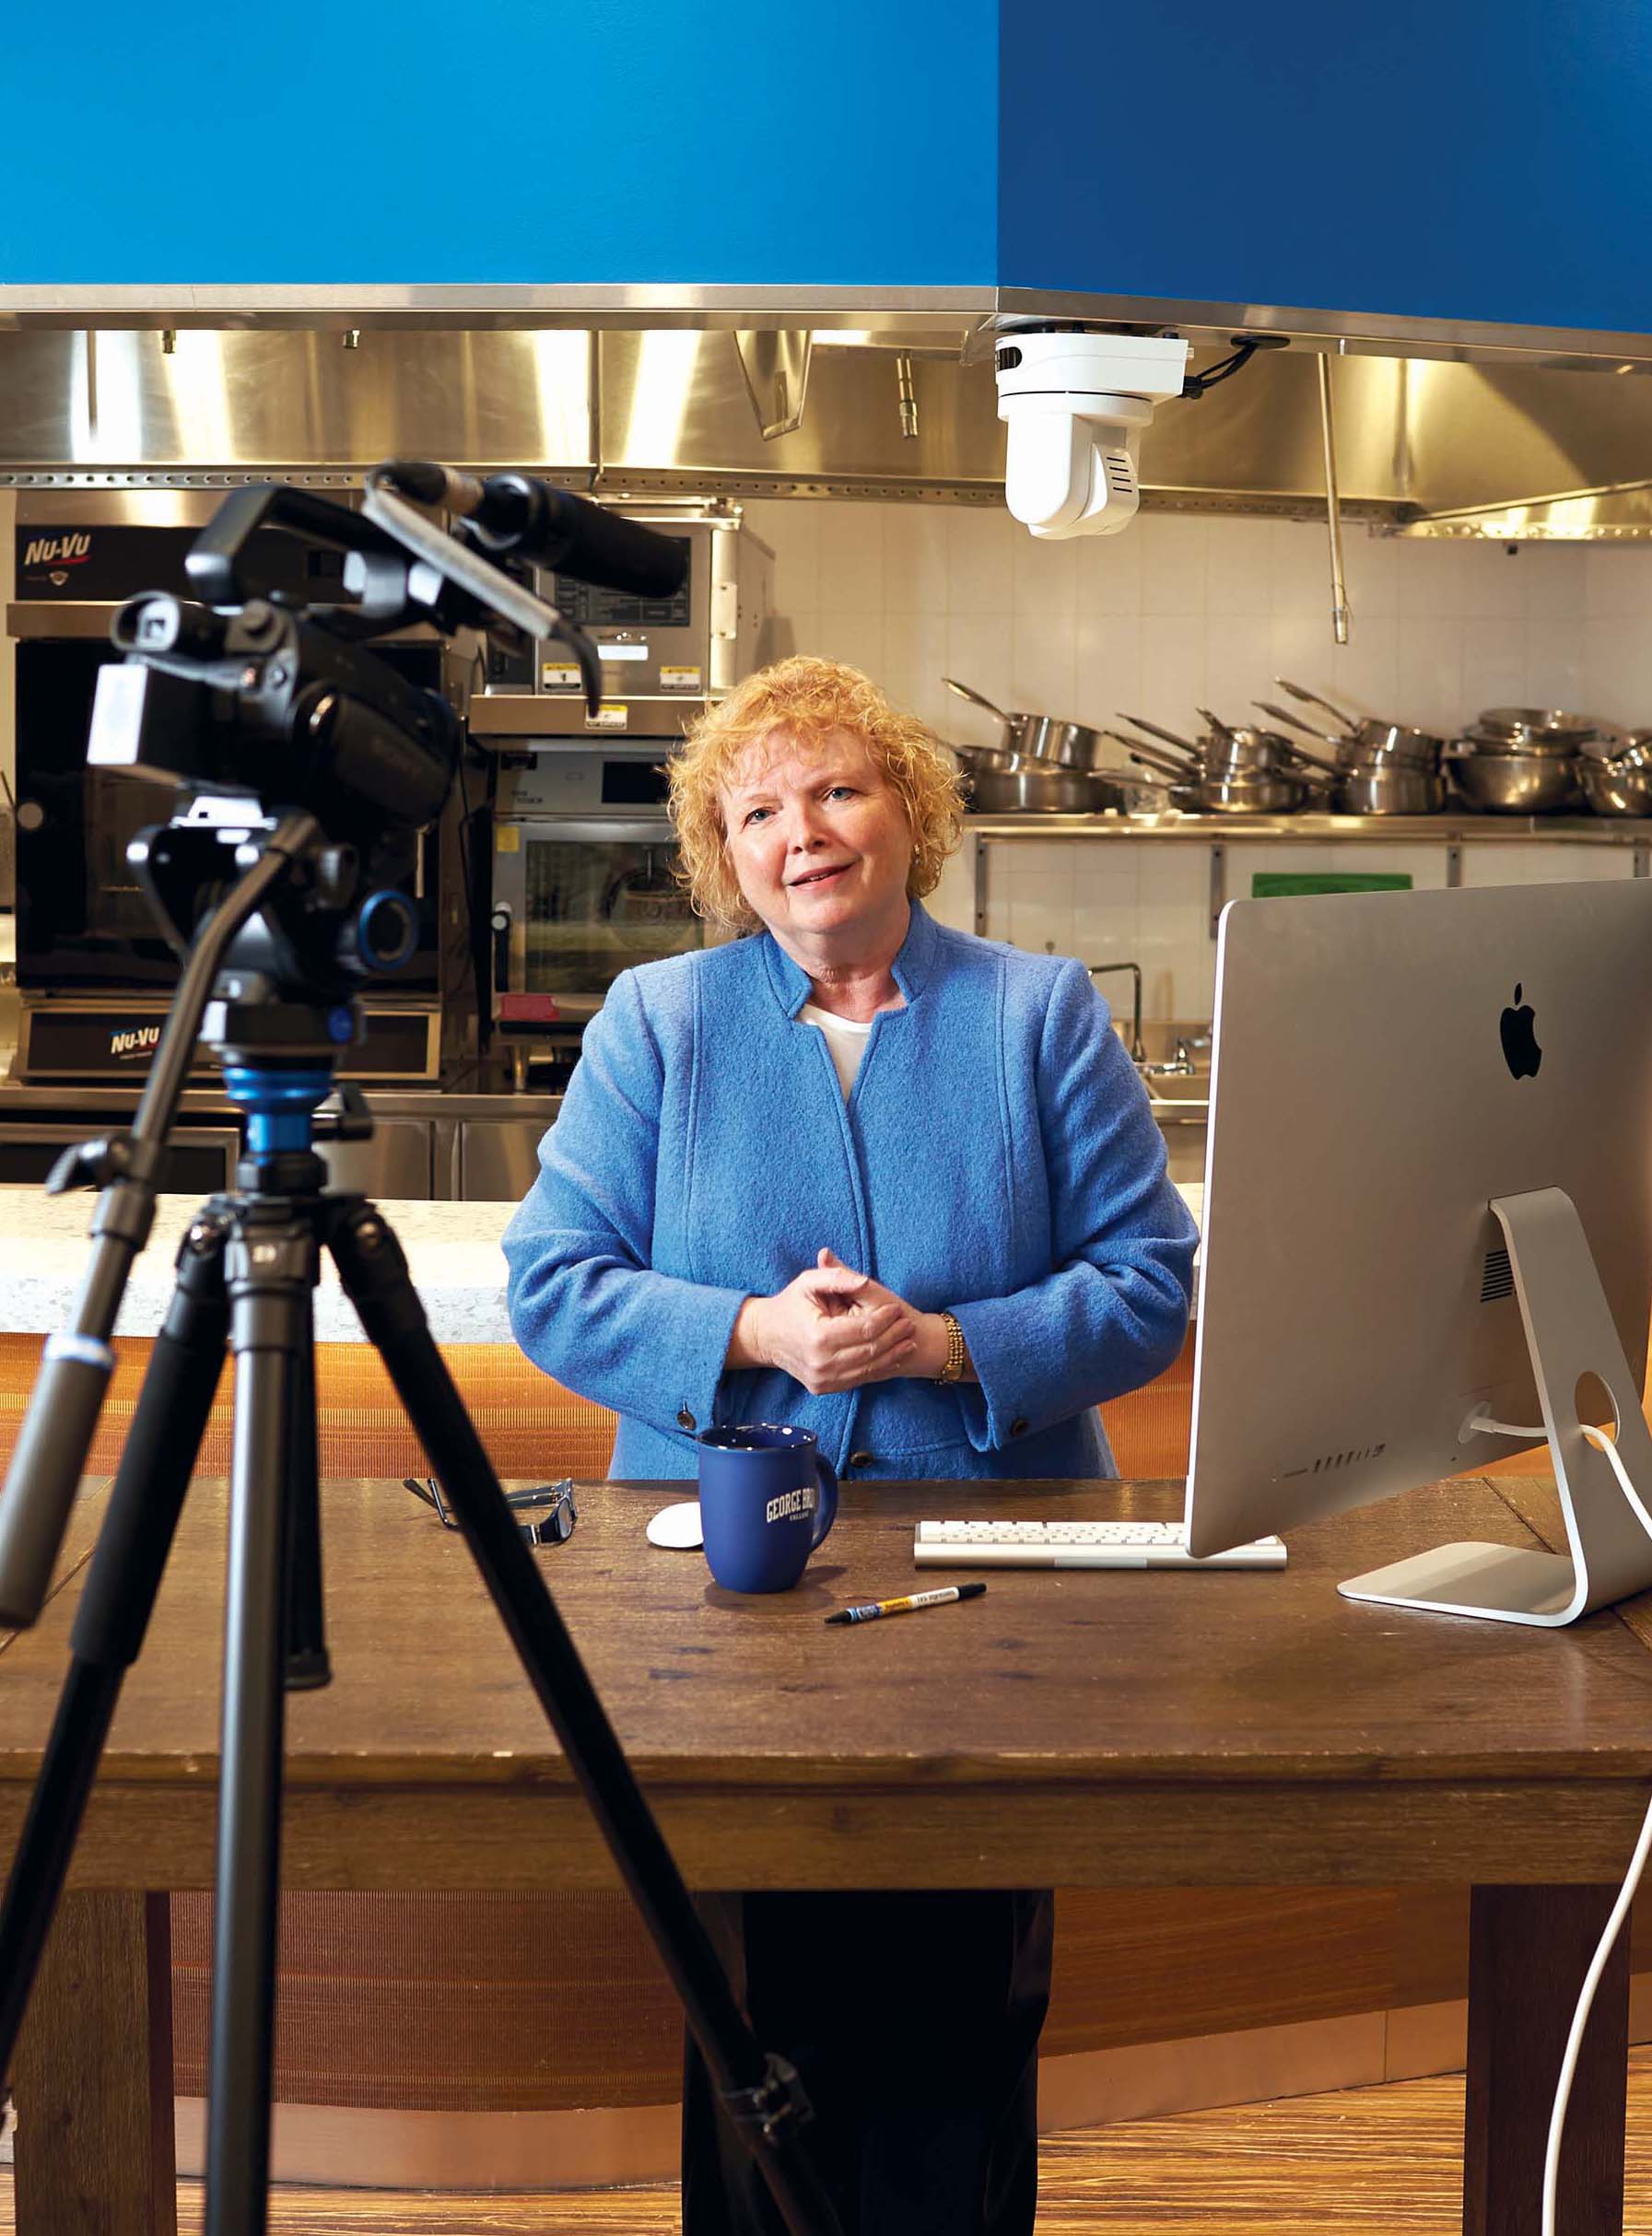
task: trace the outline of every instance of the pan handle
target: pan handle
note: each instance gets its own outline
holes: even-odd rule
[[[1191,743],[1144,719],[1119,710],[1117,718],[1171,745],[1189,757],[1196,766],[1201,766],[1201,756],[1199,748]]]
[[[1195,751],[1177,743],[1173,755],[1162,749],[1150,748],[1134,735],[1103,729],[1097,735],[1121,744],[1133,758],[1146,753],[1150,764],[1157,767],[1175,767],[1180,779],[1198,781],[1202,776],[1202,762]]]
[[[1293,739],[1285,741],[1294,757],[1335,778],[1342,774],[1339,766],[1303,747]],[[1319,738],[1325,734],[1313,730],[1284,710],[1267,702],[1254,701],[1255,705],[1263,712],[1302,730],[1308,735]],[[1326,739],[1330,743],[1339,743],[1334,739]]]
[[[1358,720],[1320,696],[1281,676],[1274,679],[1277,685],[1300,702],[1317,706],[1331,715],[1347,733],[1355,733],[1359,728]]]
[[[943,676],[941,681],[956,695],[990,713],[1009,729],[1018,728],[1020,718],[1007,714],[978,691],[952,678]]]
[[[1131,760],[1141,765],[1162,772],[1179,781],[1189,781],[1195,773],[1187,765],[1173,761],[1168,755],[1163,755],[1136,742],[1126,740]]]
[[[1300,717],[1276,704],[1258,700],[1251,703],[1271,717],[1285,723],[1309,736],[1338,746],[1346,742],[1342,734],[1325,732],[1307,723]]]

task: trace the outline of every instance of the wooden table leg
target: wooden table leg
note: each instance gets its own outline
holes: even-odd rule
[[[1591,1887],[1475,1886],[1470,1907],[1469,2030],[1464,2183],[1464,2236],[1539,2236],[1542,2172],[1552,2099],[1577,1995],[1618,1889]],[[1629,1935],[1625,1929],[1599,1981],[1575,2074],[1559,2171],[1556,2224],[1570,2236],[1620,2236],[1623,2229],[1629,1992]]]
[[[176,2236],[176,2210],[169,1897],[164,1893],[70,1892],[61,1902],[16,2052],[15,2194],[18,2236]]]

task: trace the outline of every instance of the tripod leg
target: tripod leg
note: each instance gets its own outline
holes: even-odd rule
[[[205,2236],[263,2236],[266,2219],[277,1916],[285,1667],[288,1622],[286,1588],[287,1507],[295,1364],[315,1269],[315,1241],[307,1224],[286,1216],[273,1221],[247,1219],[228,1246],[228,1272],[236,1382],[227,1600],[210,2051]]]
[[[126,1670],[138,1657],[221,1371],[228,1322],[223,1260],[227,1225],[222,1213],[211,1205],[192,1225],[179,1254],[177,1288],[149,1364],[71,1633],[72,1658],[0,1912],[0,2073],[8,2066]]]
[[[290,1384],[290,1434],[287,1516],[287,1623],[286,1682],[288,1691],[320,1689],[330,1682],[331,1671],[325,1638],[319,1501],[318,1431],[313,1341],[313,1294],[306,1288],[299,1300],[301,1318]]]
[[[684,2005],[687,2021],[732,2119],[756,2159],[788,2227],[798,2236],[836,2236],[838,2220],[798,2129],[809,2112],[794,2071],[775,2056],[765,2058],[739,2011],[725,1973],[533,1556],[523,1542],[489,1459],[433,1340],[397,1239],[379,1212],[359,1199],[332,1199],[336,1219],[327,1237],[346,1291],[385,1366],[451,1504],[505,1628]]]

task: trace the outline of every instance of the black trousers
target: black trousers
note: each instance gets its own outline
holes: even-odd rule
[[[849,2236],[1031,2236],[1037,2204],[1037,2044],[1048,2004],[1053,1929],[1051,1891],[718,1894],[700,1898],[701,1913],[728,1966],[760,2046],[791,2058],[814,2107],[808,2142]],[[786,2236],[761,2175],[720,2108],[709,2073],[690,2039],[685,2055],[682,2161],[684,2236]]]

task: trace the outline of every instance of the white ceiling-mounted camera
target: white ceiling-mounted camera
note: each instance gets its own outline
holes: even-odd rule
[[[1006,498],[1009,510],[1037,536],[1050,539],[1116,533],[1134,518],[1139,503],[1137,467],[1141,438],[1157,402],[1182,394],[1189,346],[1185,339],[1030,329],[1003,335],[994,349],[999,416],[1007,425]]]

